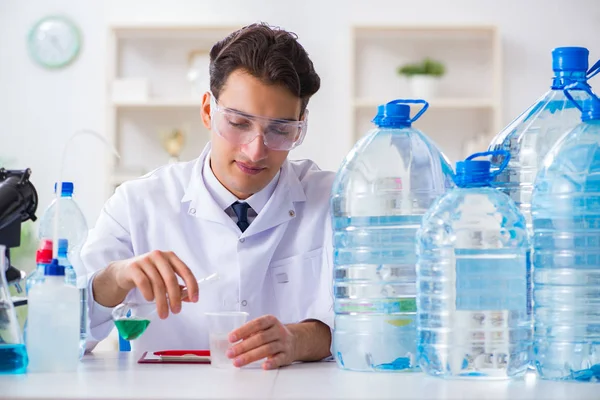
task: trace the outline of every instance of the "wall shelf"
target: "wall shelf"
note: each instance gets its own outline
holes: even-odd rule
[[[209,135],[200,118],[201,94],[208,89],[208,53],[215,43],[241,27],[233,25],[174,25],[133,23],[109,26],[107,45],[107,139],[119,151],[121,158],[111,157],[107,163],[106,195],[111,196],[117,186],[124,182],[138,177],[167,163],[170,159],[163,145],[164,135],[178,130],[184,133],[185,143],[179,160],[186,161],[196,158],[209,140]],[[186,79],[192,54],[202,54],[206,61],[201,87],[195,87]],[[121,85],[114,94],[115,82],[128,82],[145,82],[145,91],[141,92],[138,85]],[[143,100],[124,100],[138,98]]]
[[[377,111],[377,106],[395,99],[413,99],[417,97],[412,92],[407,79],[396,74],[397,68],[404,64],[420,61],[428,57],[443,62],[446,67],[446,74],[439,80],[437,97],[426,99],[430,104],[429,110],[414,125],[434,140],[453,162],[465,158],[467,150],[473,148],[473,143],[483,143],[494,136],[501,128],[502,51],[500,31],[494,25],[358,25],[351,28],[352,37],[350,85],[352,98],[351,121],[353,141],[357,141],[373,127],[370,121]]]

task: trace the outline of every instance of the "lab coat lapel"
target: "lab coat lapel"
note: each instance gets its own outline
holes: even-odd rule
[[[237,230],[237,226],[229,216],[220,207],[210,194],[203,179],[202,170],[204,162],[210,151],[210,143],[205,147],[194,168],[194,171],[186,189],[184,196],[181,201],[188,204],[187,214],[209,221],[232,227],[232,229]]]
[[[295,202],[302,202],[306,200],[306,196],[303,188],[295,172],[290,165],[287,159],[282,166],[278,184],[264,208],[243,234],[242,237],[246,237],[263,232],[267,230],[282,224],[296,217]]]

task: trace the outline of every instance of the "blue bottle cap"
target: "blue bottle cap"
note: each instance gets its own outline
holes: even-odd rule
[[[65,257],[67,256],[68,248],[68,239],[58,239],[58,256],[61,257]]]
[[[53,259],[51,263],[45,265],[45,270],[44,275],[49,276],[64,276],[65,274],[65,267],[60,265],[57,259]]]
[[[600,120],[600,99],[596,97],[592,97],[592,98],[584,100],[582,103],[582,121]]]
[[[62,186],[61,197],[65,197],[70,196],[72,195],[74,190],[74,186],[72,182],[62,182]],[[58,183],[55,183],[54,188],[54,193],[56,193]]]
[[[586,72],[588,68],[589,49],[582,47],[560,47],[555,49],[552,51],[553,67],[553,71],[557,72],[561,71],[575,71]]]
[[[410,127],[411,125],[410,113],[411,109],[409,105],[405,104],[400,104],[393,102],[382,105],[379,105],[377,115],[373,118],[373,123],[379,127],[384,128],[397,128]]]
[[[489,186],[493,179],[491,172],[491,162],[483,160],[467,160],[463,161],[456,162],[456,167],[455,182],[457,186],[462,188],[469,187],[478,187]]]

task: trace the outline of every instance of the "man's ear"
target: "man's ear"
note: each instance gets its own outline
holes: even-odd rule
[[[201,111],[200,109],[202,121],[205,127],[209,130],[211,129],[211,118],[210,114],[211,110],[211,93],[207,91],[203,94],[202,100]]]

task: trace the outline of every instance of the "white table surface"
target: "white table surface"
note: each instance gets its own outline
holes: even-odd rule
[[[276,371],[264,371],[256,368],[246,369],[218,370],[209,365],[191,364],[136,364],[137,356],[130,353],[100,353],[85,357],[76,373],[30,373],[22,375],[0,375],[0,399],[65,399],[82,398],[105,399],[272,399],[510,399],[541,399],[600,400],[600,383],[584,383],[556,382],[537,380],[533,373],[518,381],[451,381],[427,376],[422,373],[401,374],[395,373],[363,373],[342,371],[332,362],[296,364]]]

